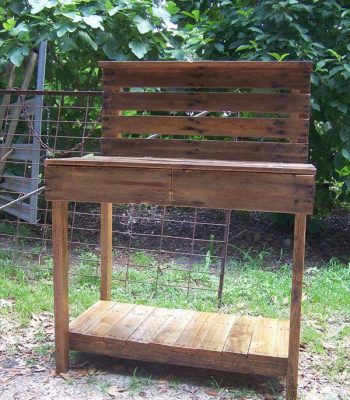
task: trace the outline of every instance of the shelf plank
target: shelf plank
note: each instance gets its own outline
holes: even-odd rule
[[[70,324],[69,343],[71,349],[123,358],[180,365],[195,366],[212,369],[270,376],[285,376],[287,369],[288,339],[288,321],[248,316],[237,316],[220,313],[209,313],[190,310],[176,310],[138,305],[117,303],[108,301],[99,301]]]
[[[278,320],[274,319],[266,318],[260,318],[255,327],[252,338],[248,353],[248,358],[274,357],[275,346],[278,324]]]
[[[206,320],[198,334],[197,341],[196,352],[202,354],[206,354],[212,352],[221,352],[223,349],[228,336],[235,319],[235,316],[221,313],[219,314],[213,314],[212,312]]]
[[[141,305],[136,305],[121,319],[115,323],[113,325],[110,329],[107,334],[108,337],[118,340],[126,341],[142,323],[143,321],[147,319],[154,309],[154,307],[152,307]]]
[[[152,312],[138,327],[127,340],[130,342],[149,343],[157,334],[162,328],[165,324],[168,319],[173,319],[173,315],[172,310],[167,309],[163,308],[155,308]]]
[[[183,330],[195,314],[195,311],[189,310],[172,310],[173,314],[171,319],[168,319],[161,329],[153,339],[151,343],[152,347],[173,346],[176,341],[181,334]]]
[[[239,354],[247,356],[255,326],[258,320],[257,318],[253,318],[248,316],[238,316],[235,321],[227,338],[223,351],[224,355],[230,356],[230,353]]]
[[[99,301],[93,305],[93,306],[86,310],[77,318],[70,323],[70,331],[80,333],[84,333],[87,329],[93,325],[111,309],[116,305],[111,302],[103,301]]]
[[[198,342],[199,333],[202,329],[203,325],[207,319],[211,314],[204,312],[197,312],[185,327],[177,339],[174,343],[173,347],[173,351],[178,352],[187,352],[191,349],[195,348]]]
[[[125,317],[136,305],[130,304],[116,304],[111,302],[114,306],[110,309],[105,314],[100,317],[97,316],[96,323],[90,326],[84,333],[87,335],[98,336],[102,337],[108,335],[111,328]]]
[[[284,358],[288,358],[288,349],[289,327],[289,321],[287,320],[278,320],[278,324],[276,336],[275,345],[274,355],[275,357]]]

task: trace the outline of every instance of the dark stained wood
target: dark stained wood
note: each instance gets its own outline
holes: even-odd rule
[[[184,61],[131,61],[99,61],[98,66],[103,69],[110,69],[119,70],[120,72],[128,70],[135,72],[138,70],[146,71],[148,74],[152,74],[154,70],[159,68],[169,72],[172,68],[181,69],[182,71],[191,70],[195,71],[204,68],[209,69],[214,72],[218,71],[229,70],[237,71],[238,70],[270,70],[299,71],[311,71],[312,66],[312,62],[308,61],[286,61],[282,62],[274,61],[206,61],[196,61],[192,62]]]
[[[57,166],[51,169],[47,167],[46,172],[46,194],[47,198],[63,198],[73,200],[79,198],[79,201],[95,202],[97,198],[101,199],[99,203],[103,202],[126,203],[146,203],[153,204],[158,201],[160,205],[169,203],[169,190],[171,186],[171,171],[159,169],[147,169],[107,167],[101,168]]]
[[[107,156],[130,157],[153,157],[187,159],[218,160],[237,161],[254,161],[296,163],[303,163],[307,162],[308,154],[308,148],[307,144],[297,143],[281,143],[271,142],[245,141],[186,140],[172,139],[127,139],[103,138],[101,145],[102,155]]]
[[[174,170],[172,177],[172,198],[171,205],[226,209],[248,210],[293,213],[303,210],[306,214],[311,214],[313,209],[314,176],[308,175],[258,173],[215,171],[206,172],[194,170]]]
[[[100,168],[64,166],[55,166],[52,170],[53,175],[50,175],[50,168],[47,168],[46,195],[48,199],[69,199],[73,201],[129,203],[138,203],[180,206],[193,206],[207,208],[250,210],[293,213],[297,212],[312,213],[313,206],[314,176],[291,173],[241,172],[206,170],[193,170],[149,168],[116,168],[111,166]]]
[[[135,73],[131,72],[125,73],[121,75],[117,71],[111,70],[104,70],[102,82],[105,90],[111,93],[117,92],[118,85],[122,84],[126,87],[153,87],[172,88],[174,87],[185,88],[268,88],[279,89],[283,88],[290,89],[303,89],[309,92],[310,85],[308,79],[308,74],[303,72],[299,73],[286,73],[282,71],[267,71],[260,72],[256,70],[245,71],[241,71],[237,73],[227,73],[223,76],[218,73],[214,75],[213,73],[205,71],[196,73],[192,72],[185,74],[180,71],[174,71],[175,79],[169,79],[169,74],[164,71],[155,72],[150,76],[140,71]],[[260,80],[255,79],[258,72]]]
[[[299,358],[300,336],[301,315],[302,293],[302,288],[304,264],[305,245],[306,225],[306,214],[295,214],[294,237],[294,247],[293,260],[292,283],[290,317],[290,325],[289,344],[287,376],[287,400],[297,400],[298,378],[298,364]]]
[[[55,346],[56,368],[56,373],[58,374],[67,372],[69,360],[69,339],[68,335],[69,329],[68,287],[68,205],[66,201],[52,201],[53,245],[53,257],[54,279],[54,304],[55,326]]]
[[[160,92],[156,93],[134,92],[104,93],[102,115],[117,115],[122,110],[175,111],[228,111],[278,113],[309,113],[310,95],[302,94],[260,93],[230,93],[224,92],[220,93],[210,92]]]
[[[232,88],[285,88],[309,91],[310,85],[309,77],[312,64],[308,62],[217,62],[149,62],[100,62],[99,64],[103,69],[103,84],[106,91],[113,93],[118,86],[129,87],[157,87]]]
[[[174,135],[224,136],[243,137],[258,137],[282,139],[302,139],[307,143],[309,125],[308,119],[272,118],[229,118],[207,117],[155,116],[106,116],[102,118],[103,137],[117,137],[120,133]]]

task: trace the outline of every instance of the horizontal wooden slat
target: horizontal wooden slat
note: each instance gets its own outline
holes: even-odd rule
[[[45,191],[47,199],[52,200],[56,198],[60,198],[74,201],[73,199],[78,197],[82,201],[90,201],[94,202],[97,198],[101,199],[104,198],[103,202],[113,202],[108,200],[112,198],[121,203],[156,203],[157,201],[161,204],[167,203],[169,198],[169,190],[171,183],[171,171],[150,168],[143,170],[141,176],[139,168],[124,168],[106,167],[100,168],[57,166],[51,168],[47,165],[45,175],[46,189]]]
[[[48,200],[64,200],[88,202],[134,203],[138,204],[142,203],[158,205],[181,206],[226,209],[251,210],[260,211],[311,214],[313,210],[314,176],[291,173],[253,172],[241,172],[200,170],[139,168],[128,168],[102,167],[98,168],[50,165],[46,166],[46,196]]]
[[[281,113],[308,113],[309,109],[310,95],[300,94],[243,93],[189,92],[164,92],[156,93],[134,92],[122,92],[113,94],[105,93],[103,103],[102,115],[114,115],[118,114],[120,110],[139,110],[162,111],[227,111]]]
[[[302,143],[288,143],[245,141],[218,141],[166,139],[125,139],[103,138],[101,146],[102,154],[106,156],[155,157],[165,157],[176,158],[239,161],[292,162],[307,162],[308,146]]]
[[[184,171],[174,170],[172,176],[172,193],[171,204],[176,205],[206,208],[265,211],[271,212],[294,213],[300,212],[312,215],[313,209],[314,183],[314,177],[310,175],[260,173],[215,171],[208,172],[189,170]]]
[[[202,117],[193,117],[151,116],[106,116],[102,118],[103,137],[117,137],[120,133],[174,135],[228,136],[251,137],[279,138],[298,139],[307,142],[309,124],[308,119],[288,118],[234,118]]]
[[[191,170],[212,171],[255,172],[284,173],[315,175],[315,169],[313,165],[309,164],[295,163],[251,162],[246,161],[242,162],[236,161],[202,160],[191,159],[187,160],[172,158],[127,157],[95,156],[93,157],[78,157],[59,159],[48,159],[45,163],[47,167],[62,166],[83,167],[96,168],[109,167],[122,168],[165,169],[169,168],[173,170],[177,169],[181,170],[186,169]]]
[[[205,66],[199,67],[195,70],[191,69],[182,69],[178,66],[170,66],[168,71],[164,66],[157,65],[154,70],[130,68],[104,69],[102,80],[104,91],[112,92],[117,91],[121,87],[179,87],[208,88],[279,88],[297,89],[308,91],[310,86],[309,72],[281,69],[260,70],[259,66],[254,69],[230,69],[230,68],[214,70]]]
[[[140,62],[136,61],[99,61],[99,67],[105,69],[112,69],[120,71],[129,70],[134,71],[141,70],[151,72],[158,68],[162,68],[166,71],[170,71],[171,69],[192,70],[196,70],[199,68],[206,68],[211,70],[214,72],[218,70],[230,70],[234,71],[241,70],[248,70],[252,69],[267,70],[300,71],[311,71],[312,66],[312,62],[306,61],[287,61],[283,62],[273,61],[197,61],[193,62],[183,61],[144,61]]]

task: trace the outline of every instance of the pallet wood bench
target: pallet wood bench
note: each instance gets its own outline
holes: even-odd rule
[[[308,163],[308,129],[310,94],[310,62],[102,62],[104,87],[102,156],[46,160],[46,196],[53,204],[53,231],[55,298],[56,368],[58,373],[68,370],[68,353],[70,349],[140,360],[204,367],[214,369],[271,376],[287,376],[287,400],[296,399],[300,332],[302,284],[305,244],[306,216],[313,212],[315,167]],[[290,320],[166,309],[111,301],[112,241],[112,203],[132,203],[291,213],[295,214],[294,243]],[[101,300],[88,309],[69,325],[68,294],[67,206],[69,201],[101,203]],[[207,111],[212,115],[197,117],[186,112]],[[145,111],[132,116],[121,115],[123,110]],[[222,117],[217,114],[229,110],[235,113],[233,117]],[[186,136],[199,136],[210,140],[185,140]],[[151,91],[133,91],[132,88],[156,88]],[[157,134],[160,138],[148,140],[146,134]],[[227,140],[211,140],[223,136]],[[168,114],[175,109],[176,115]]]

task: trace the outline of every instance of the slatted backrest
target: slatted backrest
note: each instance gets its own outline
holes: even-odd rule
[[[102,154],[121,156],[143,156],[253,161],[306,162],[308,155],[308,144],[311,62],[154,62],[144,61],[142,62],[100,62],[103,72],[103,88],[104,94],[102,116],[103,137],[102,142]]]

